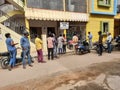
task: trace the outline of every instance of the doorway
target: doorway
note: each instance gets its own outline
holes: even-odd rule
[[[48,27],[47,30],[47,36],[52,33],[56,34],[55,31],[55,27]]]
[[[41,27],[30,27],[30,33],[31,41],[34,42],[35,38],[36,33],[39,37],[40,38],[41,38],[42,32],[42,31]]]

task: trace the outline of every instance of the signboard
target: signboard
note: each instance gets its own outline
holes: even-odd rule
[[[69,29],[69,22],[60,22],[60,29]]]

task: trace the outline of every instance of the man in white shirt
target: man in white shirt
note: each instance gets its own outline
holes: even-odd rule
[[[57,40],[58,42],[58,50],[59,54],[62,54],[63,52],[62,47],[63,49],[63,43],[64,39],[61,33]]]
[[[93,36],[92,36],[91,32],[88,32],[88,36],[89,42],[89,48],[92,48],[92,40]]]
[[[111,33],[108,33],[107,39],[107,43],[108,53],[111,53],[111,49],[112,49],[111,45],[112,39]]]

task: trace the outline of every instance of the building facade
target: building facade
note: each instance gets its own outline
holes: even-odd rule
[[[105,39],[107,35],[106,36],[107,32],[110,32],[114,38],[114,16],[116,15],[117,9],[117,0],[90,0],[89,5],[90,9],[89,10],[90,14],[89,12],[89,20],[87,24],[87,29],[86,29],[88,33],[90,31],[93,35],[93,41],[97,41],[98,39],[98,31],[102,31],[103,35],[104,35],[104,39]]]
[[[44,42],[43,43],[43,48],[45,53],[47,53],[47,35],[50,33],[55,33],[57,37],[60,34],[66,34],[67,38],[67,39],[71,39],[74,32],[78,34],[81,38],[82,39],[84,39],[86,34],[86,24],[88,21],[89,16],[88,15],[88,0],[26,0],[25,15],[25,20],[27,28],[29,28],[31,36],[31,38],[34,42],[34,35],[37,34],[41,37]],[[62,28],[60,24],[64,24],[62,23],[67,23],[68,25],[68,27],[66,28]]]
[[[18,2],[15,0],[0,0],[3,2],[0,2],[0,10],[6,11],[5,13],[9,14],[11,20],[8,19],[8,17],[4,18],[7,15],[2,15],[4,20],[2,22],[2,17],[0,17],[1,18],[0,21],[3,25],[7,27],[12,27],[9,29],[13,30],[18,33],[22,34],[25,26],[30,33],[30,38],[34,43],[34,35],[37,34],[42,38],[43,42],[43,49],[45,54],[47,54],[47,37],[49,33],[55,33],[57,37],[60,34],[65,34],[68,40],[72,38],[73,33],[77,33],[81,40],[82,39],[86,39],[89,31],[93,34],[93,41],[97,41],[98,39],[98,31],[102,31],[105,38],[107,32],[111,32],[113,37],[114,35],[115,37],[115,33],[117,34],[116,29],[119,25],[119,20],[115,20],[115,23],[118,23],[116,24],[114,24],[114,16],[116,15],[117,9],[117,0],[17,0],[20,2]],[[9,10],[8,7],[14,7],[13,9]],[[6,8],[4,7],[7,5],[8,5]]]

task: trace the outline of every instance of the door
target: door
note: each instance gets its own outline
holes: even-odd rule
[[[54,33],[55,35],[55,27],[48,27],[47,30],[47,35],[50,35],[48,34]]]

